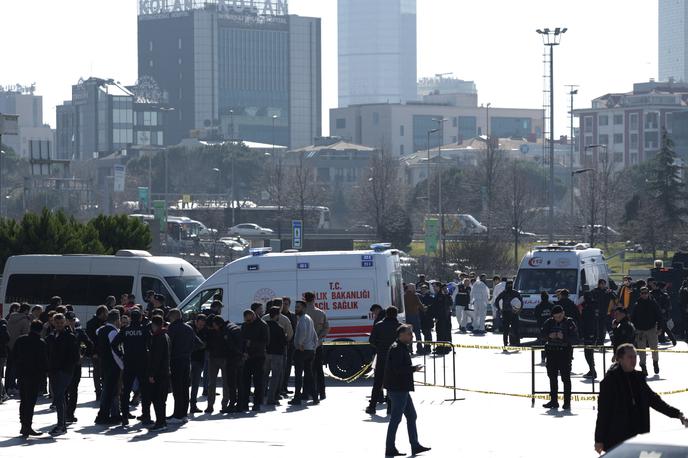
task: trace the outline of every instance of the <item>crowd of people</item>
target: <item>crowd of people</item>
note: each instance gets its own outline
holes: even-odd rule
[[[0,376],[0,390],[3,402],[9,396],[18,396],[20,403],[20,434],[25,437],[42,435],[32,427],[34,409],[40,395],[48,395],[52,401],[50,408],[56,411],[57,420],[49,435],[56,436],[65,434],[68,425],[78,422],[75,414],[84,358],[90,358],[98,410],[94,424],[127,426],[135,418],[153,431],[164,431],[169,423],[182,424],[196,413],[214,414],[217,392],[221,387],[220,414],[260,412],[264,405],[275,406],[288,399],[289,405],[299,405],[310,400],[314,406],[326,398],[322,344],[330,328],[326,314],[315,306],[315,294],[308,292],[291,308],[291,298],[273,299],[266,304],[256,303],[243,312],[243,322],[239,324],[223,319],[221,297],[215,297],[207,313],[197,314],[187,323],[179,309],[166,307],[164,297],[150,291],[145,298],[145,305],[139,305],[131,294],[123,294],[118,305],[114,296],[108,297],[85,326],[81,326],[71,306],[62,304],[61,298],[55,296],[46,307],[12,303],[6,320],[0,320],[0,374],[6,374],[4,387]],[[166,417],[166,405],[169,391],[175,401],[172,416]],[[288,380],[293,365],[295,372],[294,391],[289,390]],[[199,391],[202,387],[206,403],[204,411],[199,406]],[[140,403],[141,415],[136,417],[131,413]],[[221,374],[222,386],[218,387],[218,374]]]

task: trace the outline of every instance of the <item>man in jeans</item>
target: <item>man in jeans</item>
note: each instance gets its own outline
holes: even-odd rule
[[[658,347],[658,327],[662,318],[661,312],[657,303],[653,300],[647,287],[640,288],[640,297],[636,302],[633,308],[631,319],[636,329],[636,346],[640,351],[640,366],[644,376],[648,375],[646,364],[646,352],[644,350],[649,346],[652,350],[652,356],[655,374],[659,374],[659,364],[658,366],[659,355],[657,351]]]
[[[319,404],[318,396],[314,381],[313,361],[316,348],[318,344],[318,337],[312,320],[306,312],[306,304],[302,301],[296,301],[295,310],[297,318],[297,324],[294,335],[294,341],[295,391],[294,398],[288,403],[291,405],[301,405],[303,399],[302,394],[302,388],[313,398],[313,404]]]
[[[258,412],[263,401],[264,389],[264,366],[265,362],[267,345],[269,344],[269,338],[268,325],[259,318],[254,310],[245,310],[243,316],[245,321],[242,325],[241,332],[243,339],[245,361],[243,367],[242,379],[240,393],[240,397],[237,409],[238,412],[244,412],[248,410],[251,387],[253,381],[254,394],[252,411]],[[259,312],[259,307],[255,309]]]
[[[322,346],[323,340],[329,332],[330,326],[325,312],[315,306],[315,294],[311,292],[303,293],[306,304],[306,312],[312,320],[319,340],[315,352],[313,365],[316,388],[319,395],[319,400],[324,400],[326,396],[326,390],[323,366],[323,348]]]
[[[410,393],[414,388],[413,373],[422,370],[422,365],[412,365],[410,353],[410,345],[413,339],[413,335],[411,327],[407,325],[401,325],[397,330],[397,338],[390,348],[386,362],[384,387],[388,390],[388,395],[391,401],[391,414],[387,430],[385,455],[394,457],[405,455],[396,449],[395,438],[402,416],[406,416],[408,433],[413,456],[431,449],[419,444],[416,426],[417,416]]]
[[[208,390],[206,414],[212,414],[214,410],[218,373],[221,370],[223,383],[222,392],[221,409],[225,409],[229,402],[227,384],[226,356],[227,357],[224,335],[225,329],[225,323],[222,317],[218,315],[213,315],[207,338],[208,360]]]
[[[280,316],[286,319],[280,312],[281,307],[274,306],[268,310],[269,319],[267,322],[269,333],[269,343],[267,347],[267,354],[265,366],[266,384],[268,384],[268,374],[269,376],[269,382],[267,394],[267,405],[279,405],[278,397],[281,390],[284,367],[284,357],[286,353],[287,339],[284,328],[279,323]],[[291,327],[291,325],[287,320],[287,324]]]
[[[190,357],[194,347],[202,346],[202,342],[197,339],[192,328],[181,320],[181,313],[177,308],[169,310],[168,317],[170,324],[167,330],[167,334],[170,342],[170,370],[172,391],[174,400],[174,411],[168,422],[174,424],[185,423],[188,419],[188,415],[190,399]]]
[[[48,355],[48,364],[54,399],[57,415],[57,425],[49,432],[53,436],[58,436],[66,433],[66,393],[74,374],[74,369],[79,359],[79,352],[78,343],[75,336],[66,326],[65,316],[61,313],[57,313],[53,318],[54,332],[47,337]]]
[[[190,413],[200,413],[201,411],[197,406],[198,392],[201,380],[201,376],[205,361],[205,347],[199,347],[193,351],[190,358],[191,360],[191,383],[190,406]],[[192,324],[190,321],[189,323],[193,328],[197,338],[206,343],[207,339],[206,314],[198,314]]]

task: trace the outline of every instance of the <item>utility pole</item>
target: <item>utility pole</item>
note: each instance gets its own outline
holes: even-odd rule
[[[441,148],[443,141],[443,130],[446,119],[441,118],[433,120],[438,123],[438,129],[440,133],[440,138],[438,144],[438,210],[440,214],[440,231],[441,253],[443,263],[446,262],[446,249],[445,238],[444,215],[442,199],[443,199],[442,190],[442,183]]]
[[[574,95],[578,95],[577,85],[566,85],[569,87],[570,103],[570,136],[569,140],[570,144],[570,152],[569,163],[571,175],[570,185],[571,201],[570,216],[571,214],[571,223],[570,225],[573,231],[574,205],[574,195],[573,197],[574,189],[574,151],[575,147],[574,142]],[[572,238],[575,233],[572,231]]]
[[[553,63],[554,57],[554,47],[560,44],[562,35],[567,32],[567,28],[561,28],[557,27],[553,31],[548,28],[542,29],[537,29],[537,33],[542,35],[544,45],[549,47],[549,95],[550,99],[549,108],[549,118],[550,124],[549,129],[550,133],[549,148],[549,214],[548,229],[549,243],[554,243],[554,67]]]

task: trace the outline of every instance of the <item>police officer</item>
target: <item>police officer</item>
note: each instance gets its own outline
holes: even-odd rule
[[[433,316],[436,323],[436,331],[437,341],[451,344],[452,340],[451,327],[451,309],[452,301],[447,289],[446,285],[436,281],[433,285],[435,293],[434,299],[431,307]],[[451,351],[451,347],[447,346],[437,346],[434,351],[435,354],[446,354]]]
[[[667,324],[670,319],[672,319],[672,306],[670,297],[666,290],[666,282],[654,282],[651,287],[651,295],[652,297],[658,305],[662,314],[662,320],[660,324],[660,328],[659,343],[666,343],[666,336],[671,340],[673,346],[676,346],[677,341],[673,333]]]
[[[580,325],[581,323],[580,335],[585,346],[595,346],[597,341],[598,321],[598,315],[599,311],[597,307],[591,292],[587,291],[583,295],[581,318]],[[594,357],[594,350],[587,347],[584,351],[585,358],[590,370],[582,377],[588,379],[597,379]]]
[[[681,318],[683,335],[685,340],[688,341],[688,280],[684,280],[679,291],[679,305],[681,313]]]
[[[591,291],[595,303],[598,310],[597,319],[596,340],[595,344],[603,346],[607,331],[607,322],[610,304],[616,300],[616,296],[612,290],[608,288],[606,280],[602,279],[599,279],[598,286]]]
[[[20,434],[25,438],[29,436],[39,436],[43,434],[32,429],[32,423],[35,407],[41,382],[45,380],[48,367],[48,352],[47,345],[41,337],[43,326],[42,321],[34,320],[30,325],[30,332],[18,338],[13,347],[13,357],[16,364],[16,372],[19,383],[20,399],[19,409],[21,426]]]
[[[141,311],[137,306],[130,310],[131,321],[129,326],[120,330],[111,345],[115,347],[122,345],[124,356],[124,367],[122,377],[122,391],[120,396],[121,421],[123,426],[128,426],[130,418],[134,418],[129,414],[129,397],[135,380],[138,380],[141,393],[143,407],[149,409],[149,387],[147,381],[147,355],[150,337],[149,329],[141,324],[142,315]],[[150,418],[150,411],[141,413],[145,419]]]
[[[615,315],[615,318],[612,324],[611,340],[615,355],[617,350],[621,345],[626,343],[634,345],[636,332],[635,327],[629,319],[626,309],[622,306],[617,306],[614,311]]]
[[[495,300],[495,305],[502,318],[503,336],[503,342],[504,346],[512,345],[516,346],[520,345],[519,326],[519,314],[522,307],[522,299],[519,293],[513,287],[513,281],[507,281],[504,290]],[[515,298],[518,300],[521,306],[516,309],[513,307],[512,302]]]
[[[541,337],[546,340],[545,347],[547,362],[547,372],[550,382],[550,391],[551,401],[542,407],[550,409],[558,408],[558,376],[561,375],[564,388],[564,399],[563,410],[570,410],[571,392],[571,379],[572,345],[577,341],[577,330],[573,320],[565,316],[563,307],[557,305],[552,308],[552,317],[545,322],[542,328]]]
[[[541,299],[539,303],[535,306],[534,312],[537,323],[538,329],[542,329],[545,323],[552,315],[552,309],[555,305],[550,302],[548,291],[541,291],[540,295]],[[541,354],[541,362],[544,366],[546,357],[544,350]],[[542,338],[538,338],[536,342],[539,345],[543,345],[546,341]]]
[[[397,328],[401,325],[397,319],[398,309],[392,305],[385,310],[385,319],[374,325],[368,342],[375,348],[376,354],[376,359],[374,375],[374,383],[369,405],[364,412],[374,416],[376,410],[376,406],[378,402],[384,402],[385,399],[382,388],[384,380],[385,366],[388,350],[395,341],[397,336]]]
[[[555,302],[555,305],[561,305],[564,310],[565,316],[573,319],[577,327],[579,327],[580,321],[580,313],[577,306],[575,304],[570,298],[570,293],[568,289],[561,289],[558,293],[558,301]]]
[[[80,326],[75,313],[71,311],[66,314],[68,327],[75,336],[79,347],[79,358],[75,367],[73,377],[67,391],[66,402],[66,423],[76,423],[78,419],[74,416],[78,401],[78,388],[81,380],[82,360],[84,356],[92,356],[94,349],[94,344],[88,336],[86,331]]]

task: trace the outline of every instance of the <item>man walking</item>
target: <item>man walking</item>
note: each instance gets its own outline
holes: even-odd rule
[[[630,344],[634,344],[636,335],[636,331],[634,325],[630,321],[627,314],[627,310],[622,306],[617,306],[614,311],[615,315],[615,319],[612,323],[611,340],[614,353],[622,345],[627,343]]]
[[[100,305],[96,310],[95,315],[87,322],[86,329],[86,334],[95,346],[97,342],[97,338],[96,334],[99,328],[106,324],[109,311],[107,305]],[[102,391],[102,366],[101,361],[96,350],[91,356],[93,370],[92,375],[97,402],[100,399]]]
[[[94,352],[94,345],[87,335],[85,330],[78,326],[76,314],[72,311],[66,313],[67,325],[76,338],[79,349],[78,361],[75,365],[73,375],[68,388],[66,398],[66,423],[77,423],[75,415],[78,399],[78,388],[81,380],[82,360],[84,355],[92,355]]]
[[[407,325],[401,325],[397,330],[396,340],[390,348],[385,367],[384,386],[388,391],[388,395],[391,401],[391,413],[386,438],[386,448],[385,455],[393,457],[405,455],[397,450],[395,443],[396,435],[402,416],[406,416],[409,440],[412,450],[412,454],[415,455],[431,450],[419,444],[416,424],[417,416],[410,393],[414,390],[414,384],[413,373],[423,370],[421,365],[412,366],[409,348],[413,338],[412,329]]]
[[[227,359],[227,347],[225,344],[225,323],[222,317],[218,315],[214,315],[211,320],[210,327],[207,337],[208,363],[208,390],[206,414],[213,414],[215,402],[218,374],[221,370],[223,384],[222,389],[221,410],[226,408],[229,402],[229,395],[227,387],[227,373],[226,369]],[[195,406],[195,399],[193,403]]]
[[[636,330],[636,344],[638,349],[644,350],[648,347],[652,349],[652,357],[655,374],[659,374],[659,370],[658,336],[657,330],[658,326],[661,321],[661,313],[657,304],[651,297],[647,287],[642,287],[640,291],[640,297],[633,307],[631,319]],[[640,351],[640,366],[643,374],[647,376],[646,358],[647,356],[645,351]]]
[[[66,434],[66,393],[74,374],[74,369],[79,359],[79,349],[77,339],[66,326],[65,316],[61,313],[56,313],[53,318],[54,332],[47,337],[46,342],[48,349],[48,365],[53,396],[53,403],[56,409],[57,417],[57,424],[50,432],[51,437]]]
[[[273,306],[268,311],[269,320],[267,322],[269,334],[269,342],[267,346],[267,353],[265,367],[266,384],[268,384],[267,401],[267,405],[279,405],[279,397],[284,369],[284,358],[286,353],[287,337],[285,330],[279,323],[281,317],[287,320],[287,324],[291,330],[291,325],[286,317],[281,315],[279,306]]]
[[[170,376],[170,343],[169,338],[165,331],[163,319],[159,316],[153,316],[151,319],[151,337],[149,357],[147,367],[147,382],[149,385],[149,391],[154,408],[156,419],[151,431],[163,431],[167,429],[166,416],[166,405]]]
[[[405,315],[406,323],[412,326],[416,341],[416,351],[419,355],[423,351],[421,328],[421,312],[425,309],[416,291],[415,284],[411,283],[406,285],[404,296]]]
[[[281,395],[285,397],[289,394],[288,383],[293,363],[294,347],[293,340],[293,331],[291,337],[288,340],[287,354],[285,360],[285,367],[281,391]],[[295,331],[297,320],[296,315],[290,310],[291,300],[289,297],[282,297],[282,315],[288,318],[291,325],[291,330]]]
[[[330,326],[325,312],[315,307],[315,294],[311,292],[305,292],[304,297],[307,307],[306,312],[311,318],[314,324],[315,329],[318,336],[318,345],[315,351],[313,363],[314,368],[316,389],[319,395],[319,400],[324,400],[326,397],[326,390],[323,365],[323,349],[322,344],[324,339],[329,332]]]
[[[11,313],[7,318],[7,329],[9,336],[8,347],[9,351],[9,355],[7,363],[6,382],[6,390],[16,393],[17,384],[16,383],[17,373],[15,369],[16,365],[13,355],[13,347],[18,338],[28,334],[32,320],[29,315],[30,309],[29,303],[20,305],[15,303],[11,305],[18,310]]]
[[[29,334],[19,337],[14,344],[12,356],[16,364],[16,372],[19,383],[20,399],[19,413],[21,426],[20,434],[25,438],[29,436],[39,436],[43,434],[33,430],[32,422],[39,389],[47,374],[48,360],[47,345],[40,336],[43,328],[43,323],[37,319],[30,323]]]
[[[301,405],[303,399],[302,390],[308,396],[312,397],[314,405],[319,403],[317,391],[315,386],[313,364],[314,356],[319,340],[312,320],[306,311],[306,303],[302,301],[296,301],[295,310],[297,318],[297,324],[294,336],[294,344],[295,350],[294,355],[295,383],[294,398],[288,403],[291,405]]]
[[[503,344],[505,347],[509,345],[516,346],[520,346],[519,319],[519,314],[523,303],[519,292],[513,289],[513,281],[507,281],[504,290],[495,300],[495,304],[500,315],[501,313],[503,334]],[[508,351],[505,348],[504,352]]]
[[[241,327],[231,321],[227,321],[225,326],[224,335],[226,350],[226,372],[227,376],[226,385],[228,392],[228,403],[221,413],[234,413],[237,409],[237,405],[241,391],[241,381],[243,376],[244,346]]]
[[[385,397],[382,389],[384,381],[385,365],[389,349],[396,339],[396,331],[400,324],[397,319],[398,309],[393,306],[389,306],[385,312],[385,318],[374,326],[368,341],[376,351],[374,377],[374,381],[370,401],[368,407],[364,410],[367,414],[374,415],[376,411],[376,405],[385,401]]]
[[[546,366],[550,384],[550,402],[544,405],[545,408],[554,409],[559,407],[558,398],[558,376],[561,375],[564,388],[564,399],[563,410],[571,410],[571,365],[573,353],[572,345],[576,343],[578,334],[575,324],[571,318],[566,318],[562,305],[555,305],[551,310],[552,316],[546,320],[542,328],[541,337],[545,342]]]
[[[493,335],[494,334],[498,333],[501,328],[501,322],[495,302],[496,298],[503,292],[505,288],[506,278],[502,278],[498,275],[493,276],[493,283],[492,300],[491,304],[493,321],[492,328]]]
[[[459,333],[466,333],[466,330],[470,313],[469,307],[470,305],[470,296],[471,292],[470,279],[464,278],[461,283],[457,285],[456,293],[454,301],[456,318],[459,325]]]
[[[489,287],[485,284],[486,275],[482,274],[476,282],[472,286],[470,294],[470,299],[473,309],[473,316],[474,320],[473,327],[473,335],[485,335],[485,323],[488,301],[489,303]]]
[[[436,281],[433,285],[435,294],[431,309],[436,322],[436,327],[437,341],[451,344],[452,340],[451,329],[451,299],[448,293],[446,285]],[[448,354],[451,350],[451,346],[437,346],[434,351],[437,354]]]
[[[671,418],[678,418],[686,427],[687,423],[681,411],[667,404],[648,386],[644,374],[635,370],[637,359],[636,349],[630,344],[623,344],[616,351],[616,362],[610,369],[600,385],[600,392],[598,398],[598,412],[595,433],[595,450],[599,453],[606,452],[622,442],[639,434],[650,432],[650,407],[659,412]]]
[[[196,337],[192,328],[181,320],[181,313],[177,308],[169,310],[168,317],[170,324],[166,332],[170,342],[170,368],[172,391],[174,399],[174,411],[172,416],[167,420],[171,423],[177,424],[186,422],[189,410],[190,396],[189,392],[190,388],[190,357],[195,346],[200,346],[203,344]]]

